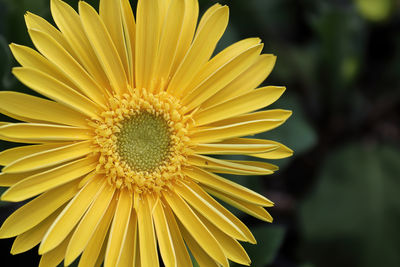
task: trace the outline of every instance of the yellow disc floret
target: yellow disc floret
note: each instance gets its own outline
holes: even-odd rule
[[[176,179],[181,179],[181,166],[185,164],[189,149],[188,129],[191,116],[184,116],[184,109],[175,98],[164,92],[157,94],[152,94],[142,90],[133,90],[121,96],[115,96],[109,99],[109,109],[101,113],[101,117],[94,120],[91,124],[95,129],[95,144],[100,154],[99,163],[96,170],[100,173],[105,173],[108,180],[118,188],[127,188],[138,193],[147,192],[158,192],[171,186]]]

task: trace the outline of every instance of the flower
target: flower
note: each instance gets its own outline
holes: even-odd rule
[[[21,82],[48,99],[15,92],[0,92],[0,112],[23,122],[0,124],[0,138],[8,141],[31,144],[6,150],[0,153],[0,164],[5,166],[0,175],[0,185],[10,187],[2,196],[2,200],[15,202],[33,199],[13,213],[0,228],[0,238],[16,237],[10,253],[17,254],[28,250],[39,244],[40,266],[57,266],[62,260],[67,266],[81,255],[79,266],[94,266],[104,261],[105,267],[124,266],[159,266],[158,248],[165,266],[192,266],[187,248],[201,266],[229,266],[228,260],[249,265],[250,259],[238,241],[256,242],[248,228],[213,198],[219,199],[255,217],[271,222],[272,218],[264,208],[273,206],[272,202],[261,195],[216,174],[257,175],[271,174],[279,168],[266,162],[219,159],[208,155],[233,155],[242,154],[261,159],[275,159],[291,156],[292,150],[274,141],[240,137],[263,132],[281,125],[291,114],[290,110],[258,110],[278,100],[285,88],[270,86],[257,88],[270,73],[275,62],[275,56],[261,53],[263,46],[259,38],[245,39],[230,46],[211,59],[212,53],[228,24],[228,7],[216,4],[205,12],[196,29],[198,14],[198,0],[138,1],[136,22],[128,0],[100,0],[100,14],[84,1],[79,2],[79,14],[62,0],[51,0],[51,12],[58,29],[34,14],[26,13],[26,22],[31,39],[39,52],[25,46],[10,44],[11,50],[22,67],[13,68],[13,73]]]

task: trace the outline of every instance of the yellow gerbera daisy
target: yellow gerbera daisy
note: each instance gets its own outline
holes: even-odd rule
[[[10,44],[13,54],[22,66],[13,69],[14,75],[23,83],[48,99],[12,92],[0,92],[0,111],[22,123],[0,123],[0,140],[32,144],[6,150],[0,153],[0,164],[4,166],[0,175],[0,186],[10,187],[2,196],[2,200],[15,202],[34,198],[11,215],[0,229],[0,238],[16,237],[11,252],[15,254],[26,251],[39,244],[40,266],[55,266],[63,260],[67,266],[80,256],[79,266],[98,266],[104,261],[105,267],[124,266],[159,266],[157,247],[166,266],[192,266],[188,248],[201,266],[229,266],[228,260],[248,265],[251,261],[238,241],[256,242],[248,228],[212,197],[217,198],[262,220],[273,221],[265,208],[274,204],[265,197],[216,174],[261,175],[272,174],[278,167],[264,162],[217,159],[206,155],[228,155],[242,154],[264,159],[276,159],[290,156],[292,151],[278,142],[240,137],[267,131],[284,123],[292,112],[284,110],[256,111],[276,101],[284,91],[283,87],[268,86],[256,89],[269,74],[275,62],[275,56],[261,53],[263,45],[258,38],[245,39],[228,47],[210,60],[212,54],[228,23],[228,7],[217,4],[206,11],[197,26],[198,0],[139,0],[135,20],[129,0],[101,0],[99,14],[85,2],[79,2],[79,14],[62,0],[51,0],[51,12],[58,29],[34,14],[27,13],[25,18],[30,37],[39,52],[25,46]]]

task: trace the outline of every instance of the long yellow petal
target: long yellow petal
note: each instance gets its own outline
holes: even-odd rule
[[[16,59],[22,66],[31,68],[36,69],[48,74],[57,80],[67,85],[75,90],[79,90],[70,80],[56,65],[51,62],[37,51],[29,47],[15,44],[10,44],[10,48],[13,54]]]
[[[96,168],[97,163],[95,158],[90,157],[88,158],[83,158],[61,166],[33,175],[21,181],[10,188],[2,195],[1,199],[5,201],[22,201],[56,187],[59,186],[83,176]]]
[[[237,198],[234,196],[227,194],[222,193],[224,192],[219,192],[209,187],[205,187],[205,190],[211,194],[227,203],[240,210],[250,215],[267,222],[272,222],[273,220],[272,216],[262,207],[254,204],[252,204]],[[270,206],[273,206],[273,203],[271,202]]]
[[[181,224],[179,224],[180,228],[180,230],[189,249],[196,260],[199,266],[204,266],[211,267],[215,266],[216,267],[221,266],[214,259],[210,257],[204,249],[197,243],[196,239],[191,236],[191,235],[185,227]]]
[[[166,267],[172,267],[177,266],[177,262],[175,252],[173,239],[171,233],[169,225],[168,227],[169,222],[166,218],[163,206],[164,204],[158,198],[155,204],[153,213],[154,223],[157,235],[157,238],[163,262]]]
[[[212,234],[213,234],[221,245],[224,252],[228,259],[240,264],[250,266],[251,261],[244,248],[239,244],[240,243],[219,229],[208,220],[208,216],[207,218],[198,213],[197,213],[199,217]]]
[[[188,252],[182,237],[181,234],[180,230],[176,221],[175,216],[172,212],[170,207],[167,205],[165,205],[164,210],[164,214],[165,214],[171,236],[173,241],[176,260],[177,266],[192,266],[192,263]]]
[[[210,187],[219,192],[223,192],[226,194],[234,196],[238,198],[247,202],[268,207],[274,204],[269,200],[263,196],[247,188],[240,185],[229,180],[214,174],[198,168],[193,167],[183,169],[183,172],[191,178],[205,185]]]
[[[57,247],[43,255],[42,255],[41,259],[39,263],[39,267],[56,267],[61,263],[64,258],[65,252],[67,248],[67,246],[71,237],[71,234],[65,238]]]
[[[132,88],[135,88],[135,39],[136,25],[134,15],[129,0],[121,0],[122,18],[124,33],[124,39],[126,44],[128,64],[129,69],[128,76],[129,83]]]
[[[202,19],[203,23],[199,26],[193,42],[181,64],[178,68],[169,85],[168,90],[169,92],[177,97],[181,97],[184,90],[211,56],[217,43],[221,37],[226,28],[228,23],[229,11],[228,7],[224,6],[218,6],[218,7],[209,12],[204,15],[205,19]]]
[[[101,191],[88,210],[80,222],[73,234],[67,248],[65,256],[65,264],[68,265],[74,261],[82,252],[90,240],[101,221],[108,208],[113,197],[115,189],[109,186],[105,186]]]
[[[167,8],[165,23],[163,23],[163,28],[161,34],[160,43],[157,55],[158,60],[157,60],[155,68],[155,75],[159,81],[161,86],[165,86],[168,81],[169,83],[170,73],[177,51],[180,33],[183,26],[184,17],[185,9],[185,1],[179,0],[172,0],[169,8]]]
[[[241,95],[248,92],[256,88],[265,80],[272,70],[276,60],[276,56],[269,54],[264,54],[259,56],[255,62],[245,71],[236,78],[230,83],[201,105],[203,109],[205,109],[217,104],[224,102],[230,99]]]
[[[0,173],[0,186],[6,187],[10,187],[14,185],[22,180],[31,176],[38,173],[38,171],[34,171],[32,172],[18,173],[12,174]]]
[[[109,83],[106,76],[88,39],[87,38],[79,16],[73,8],[63,1],[57,0],[51,0],[50,6],[52,15],[55,22],[75,52],[78,56],[77,60],[78,60],[100,85],[105,88],[109,89]]]
[[[112,86],[115,92],[120,93],[126,92],[127,80],[124,67],[113,42],[104,24],[95,10],[91,6],[81,0],[79,3],[79,10],[83,26],[85,30],[86,34],[94,49]]]
[[[182,185],[176,187],[176,192],[189,204],[196,210],[201,214],[205,215],[212,223],[218,227],[227,234],[232,237],[239,240],[246,241],[246,237],[242,232],[226,215],[227,212],[222,211],[221,207],[217,207],[213,205],[216,201],[212,201],[209,197],[205,197],[206,194],[202,194],[193,188],[189,185],[182,183]]]
[[[294,154],[293,153],[293,152],[294,151],[280,143],[274,141],[261,139],[239,138],[233,138],[235,139],[230,139],[219,142],[222,144],[238,144],[246,146],[249,145],[259,144],[274,145],[278,146],[278,148],[264,153],[258,154],[250,154],[250,156],[262,158],[267,159],[279,159],[289,157]]]
[[[264,44],[257,44],[229,60],[222,66],[191,90],[188,88],[190,90],[187,95],[183,98],[182,103],[190,110],[196,108],[213,95],[220,90],[235,78],[254,62],[261,52]]]
[[[218,127],[241,123],[246,122],[264,120],[281,121],[285,121],[292,115],[292,111],[286,110],[276,109],[272,109],[274,110],[267,110],[244,114],[237,116],[225,119],[208,124],[207,127]]]
[[[25,20],[27,28],[27,29],[31,29],[33,28],[48,34],[49,35],[58,43],[67,50],[69,54],[71,54],[76,60],[78,57],[75,52],[75,51],[69,44],[61,32],[44,19],[41,17],[29,12],[28,11],[25,15]]]
[[[32,154],[38,153],[52,149],[64,146],[66,144],[64,143],[55,143],[51,144],[32,145],[24,146],[20,146],[1,151],[0,154],[0,165],[6,166],[15,161],[21,158],[28,156]]]
[[[150,209],[150,204],[147,196],[142,196],[142,198],[138,204],[138,211],[137,209],[138,221],[139,245],[140,253],[141,265],[146,266],[159,267],[156,238],[154,229],[152,212]]]
[[[81,94],[72,89],[66,85],[58,81],[52,77],[40,71],[30,68],[22,67],[24,68],[14,68],[12,72],[22,83],[39,93],[47,97],[65,105],[90,117],[94,117],[98,115],[99,108],[96,104]]]
[[[245,238],[244,240],[249,242],[251,243],[255,242],[254,236],[251,233],[247,226],[234,215],[214,199],[207,193],[204,190],[201,186],[196,183],[191,182],[187,182],[186,185],[187,186],[198,195],[207,202],[211,204],[214,209],[215,209],[231,222],[230,223],[234,225],[233,227],[242,234]]]
[[[32,123],[15,123],[10,125],[0,126],[0,137],[19,139],[24,140],[26,139],[34,141],[72,141],[85,140],[90,139],[92,135],[90,131],[91,130],[79,128],[66,126],[48,124]]]
[[[75,197],[70,201],[66,207],[57,218],[47,232],[39,248],[39,254],[43,254],[49,252],[60,244],[72,231],[101,190],[106,184],[106,179],[94,179],[79,191]]]
[[[36,226],[29,230],[17,236],[15,240],[11,249],[11,253],[13,255],[25,252],[31,249],[40,243],[48,229],[60,213],[65,206],[61,206],[60,208]]]
[[[253,162],[248,163],[244,161],[240,161],[224,160],[213,158],[201,155],[192,155],[187,159],[191,165],[197,166],[205,169],[209,169],[214,172],[219,173],[224,173],[242,175],[267,175],[271,174],[278,168],[274,165],[262,162],[253,164]]]
[[[58,103],[29,95],[15,92],[2,91],[0,94],[0,112],[8,116],[21,120],[29,122],[47,122],[88,128],[86,117],[79,113]]]
[[[72,56],[49,35],[35,29],[29,29],[28,31],[34,44],[41,53],[47,58],[61,69],[69,76],[71,80],[80,90],[84,94],[97,103],[101,104],[104,106],[106,102],[104,96],[103,89]]]
[[[189,206],[180,196],[172,192],[168,192],[163,195],[171,207],[173,211],[180,221],[193,237],[199,243],[200,247],[206,251],[214,260],[220,264],[224,265],[228,265],[227,260],[219,244]]]
[[[181,63],[189,48],[192,42],[197,23],[199,12],[198,0],[184,0],[185,4],[184,18],[182,22],[182,27],[179,38],[179,41],[177,45],[175,58],[171,70],[171,76],[174,75],[178,67]]]
[[[116,266],[123,250],[123,245],[125,241],[128,230],[129,222],[131,214],[133,202],[132,204],[133,198],[131,194],[128,190],[120,190],[120,192],[116,209],[113,222],[110,230],[110,234],[106,250],[104,266],[107,267],[112,267]]]
[[[91,267],[95,266],[99,258],[104,258],[101,252],[104,248],[104,254],[107,242],[105,240],[112,220],[115,213],[115,208],[118,200],[114,197],[109,206],[101,221],[97,226],[94,233],[81,256],[78,267]]]
[[[138,242],[137,238],[138,234],[137,229],[137,215],[134,209],[132,209],[132,211],[130,219],[128,224],[128,228],[124,244],[123,245],[122,251],[117,264],[117,267],[130,267],[135,266],[137,250],[138,250]]]
[[[124,37],[124,28],[122,18],[122,13],[121,0],[117,1],[113,0],[100,0],[99,9],[99,14],[106,28],[117,51],[122,63],[125,70],[126,77],[128,77],[129,73],[128,59],[127,48]]]
[[[137,14],[135,56],[135,66],[136,88],[146,88],[151,91],[153,70],[155,64],[159,41],[160,23],[158,0],[149,0],[145,1],[138,1]]]
[[[199,144],[193,148],[196,154],[207,154],[216,155],[239,154],[253,154],[264,153],[278,149],[278,145],[272,144],[247,144],[249,145],[239,144],[219,143],[217,144]]]
[[[251,135],[263,132],[270,130],[279,126],[285,122],[285,120],[271,119],[265,119],[263,120],[259,120],[249,121],[243,120],[243,122],[225,125],[223,126],[217,126],[203,129],[195,130],[191,135],[191,141],[195,143],[207,143],[220,141],[229,138],[239,137],[244,136]]]
[[[0,238],[7,238],[15,236],[30,230],[44,220],[60,207],[74,196],[78,190],[77,186],[78,182],[74,181],[49,191],[29,202],[10,215],[3,224],[0,230]]]
[[[283,93],[286,88],[283,87],[268,86],[270,87],[265,87],[255,90],[243,95],[227,101],[215,106],[211,107],[200,112],[195,114],[193,118],[195,121],[197,126],[200,126],[228,118],[243,114],[257,110],[267,106],[271,104],[277,100]]]
[[[13,162],[1,170],[5,173],[17,173],[37,170],[40,169],[56,165],[61,163],[79,158],[85,156],[93,151],[92,144],[91,140],[66,145],[66,146],[54,148],[49,150],[36,153],[23,157]]]

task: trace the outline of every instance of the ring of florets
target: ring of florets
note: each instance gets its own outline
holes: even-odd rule
[[[148,192],[159,192],[164,189],[170,188],[176,179],[182,179],[181,168],[185,163],[190,150],[188,132],[190,116],[184,116],[184,109],[175,98],[164,92],[156,94],[149,93],[145,90],[135,90],[120,96],[114,96],[109,99],[109,108],[101,113],[99,117],[93,120],[91,124],[95,128],[94,144],[99,154],[99,160],[96,169],[97,173],[104,173],[109,183],[115,185],[118,189],[125,188],[139,193]]]

